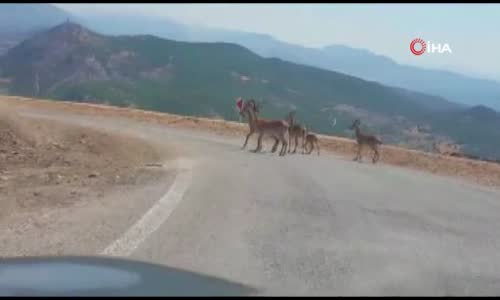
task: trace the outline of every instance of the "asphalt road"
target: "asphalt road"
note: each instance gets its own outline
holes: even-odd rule
[[[500,295],[500,192],[459,181],[381,164],[359,163],[330,154],[278,156],[267,152],[272,145],[264,145],[264,153],[256,154],[240,149],[245,137],[233,139],[192,131],[175,129],[122,119],[83,117],[43,113],[44,117],[108,130],[124,132],[179,149],[178,166],[182,166],[173,182],[166,183],[164,198],[151,199],[152,194],[144,194],[149,206],[141,209],[125,203],[122,207],[132,216],[122,225],[110,231],[98,245],[107,247],[88,248],[89,253],[124,256],[215,276],[254,287],[263,295],[434,295]],[[255,148],[255,141],[249,141],[249,149]],[[42,117],[40,113],[27,116]]]

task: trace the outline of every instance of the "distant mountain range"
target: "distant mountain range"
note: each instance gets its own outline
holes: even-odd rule
[[[11,4],[8,3],[4,4],[0,4],[0,27],[3,32],[19,32],[34,31],[48,27],[54,26],[64,21],[72,15],[52,5],[44,4],[31,4],[27,3],[23,4]]]
[[[190,115],[218,117],[235,120],[234,101],[239,96],[264,99],[263,117],[282,118],[291,110],[296,108],[300,120],[317,132],[347,136],[353,136],[347,128],[355,118],[361,118],[365,130],[381,134],[385,143],[400,144],[429,151],[436,142],[449,141],[461,144],[465,152],[484,157],[499,158],[500,132],[491,129],[500,127],[500,117],[498,113],[484,106],[466,107],[448,101],[443,98],[399,88],[393,88],[340,73],[285,61],[275,58],[264,58],[239,45],[227,43],[196,43],[168,40],[148,35],[122,36],[109,36],[98,34],[72,22],[65,23],[39,33],[10,49],[0,60],[0,77],[7,78],[9,93],[20,95],[79,101],[103,103]],[[337,127],[331,128],[331,120],[337,117]]]
[[[17,42],[27,37],[27,33],[53,26],[68,18],[83,25],[96,32],[111,35],[126,35],[149,34],[173,40],[197,42],[225,42],[238,44],[264,57],[274,57],[296,63],[308,65],[339,72],[371,81],[375,81],[386,85],[413,90],[442,97],[454,102],[470,106],[481,105],[500,110],[500,82],[477,78],[447,71],[433,70],[398,64],[390,58],[376,54],[364,49],[357,49],[341,45],[332,45],[321,49],[304,47],[279,41],[268,35],[216,29],[185,25],[165,18],[158,18],[135,16],[105,15],[72,15],[52,5],[46,4],[0,4],[0,53],[15,44],[10,33],[10,38],[3,38],[2,33],[5,29],[22,31]]]
[[[477,105],[484,105],[500,111],[500,82],[472,77],[449,71],[435,70],[399,64],[387,57],[375,54],[365,49],[357,49],[342,45],[333,45],[319,49],[315,48],[310,48],[279,41],[269,35],[207,28],[184,25],[171,20],[141,17],[99,16],[82,16],[85,25],[95,31],[107,34],[150,34],[173,40],[199,42],[227,42],[241,45],[264,57],[272,57],[343,73],[367,80],[379,82],[385,85],[394,86],[440,96],[454,102],[472,106]]]
[[[13,47],[21,41],[32,36],[36,33],[54,26],[61,23],[70,17],[74,19],[75,17],[53,5],[45,4],[0,4],[0,55],[4,53],[9,49]]]

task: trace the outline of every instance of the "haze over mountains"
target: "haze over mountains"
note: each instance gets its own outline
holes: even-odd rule
[[[43,29],[43,28],[53,26],[64,21],[69,17],[73,17],[68,13],[52,5],[44,4],[1,4],[0,9],[0,27],[2,31],[18,32],[27,31],[33,31]]]
[[[500,133],[493,130],[500,127],[500,115],[486,106],[466,107],[444,98],[427,94],[421,89],[414,91],[386,86],[340,73],[274,58],[265,58],[264,52],[291,56],[295,62],[308,56],[310,50],[325,61],[337,62],[336,67],[348,68],[348,61],[367,59],[366,65],[374,61],[384,64],[393,64],[389,59],[372,55],[367,51],[338,46],[321,49],[310,49],[279,42],[268,36],[195,28],[174,23],[170,26],[161,26],[154,20],[146,21],[113,17],[113,27],[107,18],[87,18],[80,24],[88,24],[99,32],[117,35],[126,30],[128,36],[109,36],[100,34],[74,23],[59,23],[60,17],[55,28],[48,21],[46,30],[32,28],[32,37],[14,47],[0,59],[0,77],[6,77],[10,83],[9,93],[22,95],[130,106],[189,115],[215,116],[235,120],[234,99],[239,96],[264,99],[264,116],[272,117],[283,116],[291,109],[297,109],[299,118],[314,130],[324,133],[352,136],[352,132],[345,130],[354,118],[361,118],[365,129],[381,134],[386,143],[401,144],[420,149],[431,150],[434,143],[446,140],[461,144],[467,153],[493,158],[500,158]],[[158,36],[172,35],[176,40],[210,40],[239,39],[241,44],[252,44],[257,50],[227,43],[182,42],[138,34],[149,31]],[[339,121],[334,129],[329,126],[332,117]],[[63,19],[84,20],[64,14]]]
[[[67,18],[81,24],[94,31],[105,34],[120,35],[150,34],[160,37],[181,41],[204,42],[226,42],[239,44],[264,57],[274,57],[293,62],[335,71],[391,86],[399,87],[440,96],[450,101],[472,106],[477,105],[484,105],[500,111],[500,82],[468,76],[452,72],[439,70],[433,70],[398,64],[390,58],[375,54],[365,49],[357,49],[342,45],[333,45],[319,49],[315,48],[309,48],[282,42],[268,35],[207,28],[182,24],[165,18],[152,17],[109,15],[72,15],[52,5],[44,4],[2,4],[0,11],[0,16],[8,16],[2,19],[2,28],[15,28],[21,26],[23,32],[31,31],[54,26]],[[2,52],[2,46],[0,41],[0,55]]]
[[[274,57],[293,62],[340,72],[368,80],[379,82],[383,84],[432,94],[446,98],[451,101],[469,105],[485,105],[500,111],[500,83],[492,80],[476,78],[448,71],[434,70],[399,64],[387,57],[375,54],[365,49],[358,49],[342,45],[333,45],[322,48],[309,48],[280,41],[268,35],[216,29],[210,29],[197,26],[184,25],[171,20],[140,17],[133,17],[131,21],[130,17],[93,16],[86,16],[84,24],[90,29],[107,34],[151,34],[161,37],[182,41],[205,42],[226,42],[239,44],[264,57]]]
[[[0,55],[15,45],[22,40],[31,36],[37,32],[59,24],[64,21],[69,17],[73,17],[68,13],[52,5],[44,4],[0,4]]]

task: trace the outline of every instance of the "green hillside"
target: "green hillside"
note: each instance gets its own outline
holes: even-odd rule
[[[355,117],[361,117],[363,124],[371,126],[369,131],[383,135],[384,141],[397,142],[404,139],[401,130],[416,125],[426,125],[442,135],[457,140],[462,140],[461,133],[454,130],[453,119],[443,125],[439,116],[454,113],[462,108],[437,97],[388,87],[342,74],[274,59],[263,58],[240,46],[223,43],[189,43],[166,40],[150,36],[130,36],[110,37],[98,35],[76,24],[65,23],[32,38],[11,49],[2,59],[3,76],[11,78],[10,93],[76,101],[99,102],[197,116],[216,116],[232,120],[237,118],[234,108],[235,99],[240,96],[262,100],[264,117],[281,118],[292,109],[296,109],[298,118],[315,131],[343,135],[351,135],[347,128]],[[475,151],[483,155],[498,154],[498,148],[489,146],[483,141],[497,135],[480,136],[480,141],[467,134],[465,144],[481,144],[480,149]],[[329,122],[331,117],[336,117],[338,125],[332,129]],[[333,109],[326,110],[337,105],[344,105],[348,110]]]

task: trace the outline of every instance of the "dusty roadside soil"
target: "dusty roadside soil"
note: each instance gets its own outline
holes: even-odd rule
[[[50,100],[42,100],[11,96],[0,96],[0,104],[12,106],[37,108],[42,109],[47,108],[60,110],[78,114],[86,114],[108,116],[118,116],[143,121],[158,123],[177,128],[185,128],[203,130],[226,136],[240,136],[243,144],[245,134],[248,132],[248,124],[205,118],[198,118],[126,108],[122,108],[100,105],[77,103],[62,102]],[[434,154],[392,146],[384,145],[381,151],[381,162],[387,164],[429,172],[434,174],[460,178],[482,185],[500,187],[500,164]],[[330,151],[348,158],[354,157],[355,151],[355,140],[331,136],[319,135],[321,151]],[[368,164],[371,153],[365,152],[364,157]],[[250,147],[255,144],[255,139],[249,142]]]
[[[7,228],[11,228],[20,236],[23,230],[16,222],[28,222],[30,226],[42,226],[35,220],[30,221],[31,216],[39,217],[40,212],[62,210],[78,206],[80,202],[102,198],[110,192],[120,188],[138,186],[157,179],[163,175],[161,168],[147,166],[151,164],[160,164],[168,156],[173,154],[158,146],[151,145],[141,140],[114,134],[60,124],[56,122],[24,119],[14,114],[4,107],[0,106],[0,229],[3,234],[1,241],[9,243],[12,239],[7,239]],[[7,249],[9,245],[3,245],[2,251]]]

